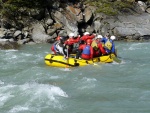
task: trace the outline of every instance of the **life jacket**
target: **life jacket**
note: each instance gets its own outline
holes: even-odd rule
[[[57,44],[54,44],[54,49],[56,52],[60,52],[59,51],[58,47],[59,43],[55,43]]]
[[[112,44],[109,39],[108,39],[104,45],[104,49],[105,48],[109,50],[111,50],[112,46]]]
[[[96,41],[95,40],[91,42],[93,43],[91,45],[96,52],[98,50],[98,46]]]
[[[101,43],[103,48],[104,48],[104,44],[105,45],[102,41]]]
[[[90,55],[90,45],[88,45],[83,49],[82,54]]]

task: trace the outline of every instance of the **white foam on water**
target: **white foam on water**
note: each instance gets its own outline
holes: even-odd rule
[[[1,86],[0,89],[0,106],[2,106],[8,101],[10,101],[8,100],[12,98],[15,96],[11,94],[10,90],[16,86],[12,85],[7,85],[5,86]]]
[[[8,90],[12,89],[16,87],[16,85],[8,84],[9,85],[1,86],[0,88],[0,92],[4,92]]]
[[[68,95],[60,88],[56,86],[44,84],[39,84],[35,83],[31,84],[28,83],[20,86],[19,86],[21,90],[27,90],[35,92],[34,93],[34,95],[40,95],[44,93],[45,94],[50,95],[51,98],[51,95],[56,96],[54,95],[64,97],[68,97]]]
[[[40,95],[43,93],[47,94],[49,98],[53,100],[54,98],[55,100],[54,96],[56,96],[69,97],[64,93],[66,92],[62,92],[64,91],[59,88],[60,87],[46,85],[39,85],[41,86],[37,89],[35,94]]]
[[[18,58],[16,57],[18,56],[13,53],[19,50],[5,50],[4,52],[6,53],[2,55],[4,55],[4,60],[14,59]]]
[[[81,79],[81,83],[82,83],[78,89],[82,90],[85,89],[90,89],[95,88],[96,84],[95,83],[97,80],[95,78],[91,78],[83,77],[82,81]]]
[[[4,83],[4,81],[3,83],[0,79],[0,85],[3,85]]]
[[[59,109],[63,109],[63,105],[61,101],[59,100],[62,98],[67,98],[68,96],[61,88],[53,85],[47,84],[29,83],[25,83],[27,84],[19,85],[13,85],[11,84],[0,87],[0,107],[2,107],[8,101],[12,103],[10,106],[9,112],[12,113],[16,113],[22,111],[28,110],[29,109],[34,111],[35,109],[39,110],[43,108],[38,108],[38,106],[43,106],[55,108]],[[21,102],[19,106],[18,106],[17,102]],[[14,101],[14,105],[13,103]]]
[[[5,55],[5,57],[2,59],[5,60],[7,63],[4,65],[4,67],[9,67],[9,66],[12,67],[12,66],[15,66],[15,64],[16,64],[21,61],[22,62],[22,60],[17,60],[20,59],[18,55],[15,55],[15,54],[9,54],[9,55]],[[11,65],[11,66],[10,65]]]
[[[90,89],[95,88],[95,84],[91,84],[93,85],[82,86],[77,89],[83,90],[86,89]]]
[[[15,51],[19,51],[14,49],[10,49],[8,50],[4,50],[2,51],[10,52]]]
[[[126,50],[132,50],[130,51],[135,50],[143,50],[144,48],[144,50],[149,48],[147,46],[146,47],[144,43],[135,43],[126,48],[123,49]]]
[[[34,54],[25,53],[22,53],[23,56],[28,56],[26,57],[31,56]]]
[[[71,71],[71,69],[69,68],[60,68],[60,70],[65,71]]]
[[[112,62],[113,66],[116,65],[125,64],[127,62],[123,60],[121,60],[121,63],[116,62],[114,61]]]
[[[12,55],[11,59],[17,59],[17,55]]]
[[[47,84],[40,84],[36,83],[30,84],[29,83],[19,86],[20,88],[20,90],[23,90],[21,91],[25,93],[23,95],[27,97],[30,97],[27,102],[28,104],[26,105],[31,106],[37,106],[41,105],[39,106],[43,105],[55,108],[62,109],[63,107],[63,103],[62,105],[59,99],[63,97],[64,99],[64,97],[66,98],[69,96],[65,93],[67,92],[65,92],[59,87]],[[35,102],[38,105],[34,105]],[[41,109],[40,107],[39,109]]]
[[[0,92],[0,107],[4,105],[8,100],[14,97],[14,96],[8,93],[5,93],[1,94]]]
[[[17,113],[18,112],[30,110],[29,109],[28,107],[18,106],[16,106],[12,108],[9,112],[10,113]]]
[[[84,77],[83,78],[82,80],[86,82],[93,82],[98,81],[94,78],[90,78]]]
[[[52,54],[54,52],[50,51],[52,52],[46,51],[43,53],[48,54]]]
[[[50,76],[50,79],[59,79],[61,77],[59,76]]]

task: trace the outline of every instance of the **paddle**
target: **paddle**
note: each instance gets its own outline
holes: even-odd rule
[[[92,58],[93,64],[93,65],[97,66],[99,65],[95,63],[93,59]]]
[[[66,49],[67,47],[67,64],[69,64],[69,49],[68,51],[69,47],[67,45]],[[70,67],[68,66],[70,65],[66,65],[66,68]]]
[[[122,63],[121,62],[120,58],[119,60],[118,57],[117,58],[115,54],[111,54],[111,58],[116,62],[118,63]]]
[[[112,56],[113,60],[118,63],[121,63],[121,60],[116,57],[117,56]]]
[[[113,56],[113,60],[118,63],[121,63],[121,60],[116,56],[118,56],[117,53],[117,49],[115,49],[115,54]]]

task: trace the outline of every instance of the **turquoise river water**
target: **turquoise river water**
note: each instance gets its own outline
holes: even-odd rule
[[[97,65],[90,65],[83,67],[79,67],[68,69],[52,67],[46,66],[44,62],[44,58],[46,54],[50,53],[50,44],[24,45],[18,50],[0,50],[0,113],[150,113],[150,42],[135,42],[116,42],[116,46],[118,50],[118,55],[122,61],[121,65],[114,62],[115,63],[104,64],[100,63]]]

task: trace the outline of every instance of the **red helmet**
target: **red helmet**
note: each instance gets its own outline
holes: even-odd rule
[[[87,39],[86,43],[89,45],[91,45],[92,41],[91,39]]]

